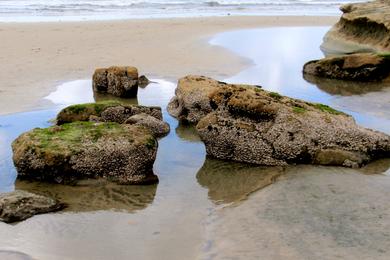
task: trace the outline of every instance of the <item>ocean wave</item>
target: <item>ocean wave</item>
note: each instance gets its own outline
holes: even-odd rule
[[[108,13],[112,16],[116,14],[130,18],[141,14],[148,17],[156,15],[161,16],[174,17],[178,15],[187,14],[194,16],[199,16],[213,14],[232,13],[236,15],[249,15],[276,13],[280,14],[299,13],[306,15],[314,14],[336,14],[340,5],[350,2],[365,1],[363,0],[277,0],[181,0],[16,0],[0,0],[0,21],[5,20],[1,17],[7,17],[7,19],[12,21],[12,16],[18,17],[23,16],[43,16],[47,15],[54,16],[83,16],[84,18],[95,14],[104,15],[104,13]]]

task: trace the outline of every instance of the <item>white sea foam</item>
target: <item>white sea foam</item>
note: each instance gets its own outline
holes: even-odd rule
[[[240,15],[338,15],[340,5],[351,2],[351,0],[243,0],[137,0],[16,0],[0,0],[0,21],[49,21],[72,20],[104,20],[134,18],[147,18],[201,16]],[[355,0],[352,2],[362,1],[364,0]]]

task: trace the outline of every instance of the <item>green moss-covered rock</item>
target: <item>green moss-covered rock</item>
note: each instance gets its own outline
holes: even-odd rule
[[[122,104],[117,101],[105,101],[103,102],[91,103],[71,105],[61,110],[57,116],[57,124],[61,125],[62,124],[79,121],[89,121],[91,116],[100,116],[102,112],[106,109],[110,107],[120,106]]]
[[[110,122],[123,123],[127,119],[134,115],[138,114],[143,113],[153,116],[157,119],[162,120],[162,115],[160,107],[150,107],[135,105],[123,104],[118,101],[102,101],[104,102],[91,103],[72,105],[65,108],[61,110],[57,116],[57,124],[60,125],[65,123],[69,123],[79,121],[91,121],[91,119],[95,120],[97,118],[101,121],[106,122]]]
[[[74,180],[79,179],[103,177],[124,184],[139,184],[156,182],[158,177],[153,174],[153,164],[155,160],[157,148],[157,142],[148,129],[141,126],[129,125],[123,125],[115,123],[74,122],[42,129],[38,128],[19,136],[12,144],[14,163],[17,169],[19,177],[23,178],[57,182],[62,183],[70,183]]]

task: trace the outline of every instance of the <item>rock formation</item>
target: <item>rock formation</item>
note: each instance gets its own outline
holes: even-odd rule
[[[149,129],[155,137],[159,137],[164,136],[169,133],[170,129],[169,125],[161,120],[157,119],[157,118],[145,113],[142,113],[131,116],[123,123],[128,124],[140,125]]]
[[[138,81],[139,87],[144,88],[150,84],[151,82],[145,75],[141,75],[138,79]]]
[[[168,111],[174,116],[179,119],[197,124],[197,130],[206,147],[207,154],[216,158],[265,165],[281,165],[303,163],[326,165],[339,165],[349,167],[357,167],[377,158],[390,156],[390,137],[382,133],[360,127],[355,122],[352,117],[324,105],[307,102],[282,96],[273,92],[267,92],[256,86],[226,84],[209,78],[194,76],[189,76],[180,80],[176,91],[176,95],[169,104]]]
[[[153,134],[157,137],[164,136],[169,133],[170,129],[168,124],[162,120],[162,113],[160,107],[150,107],[134,105],[127,105],[114,101],[110,101],[106,102],[102,102],[73,105],[65,108],[57,115],[57,124],[60,125],[73,122],[81,121],[104,122],[115,122],[121,124],[134,124],[143,125],[150,129]]]
[[[137,68],[133,67],[123,67],[113,66],[108,68],[102,68],[96,69],[93,75],[93,87],[94,91],[111,94],[115,96],[126,98],[137,97],[138,87],[140,83],[143,86],[147,85],[148,80],[145,76],[141,76],[140,81],[138,77],[138,72]]]
[[[390,51],[390,1],[386,0],[377,0],[364,3],[348,4],[341,7],[343,14],[338,23],[326,34],[322,48],[326,53],[347,53],[373,51]]]
[[[343,80],[366,82],[377,82],[386,80],[390,80],[390,55],[367,53],[356,54],[324,58],[325,59],[311,61],[305,64],[303,70],[304,73],[320,77]]]
[[[18,172],[18,177],[22,178],[62,183],[72,183],[76,180],[91,178],[105,178],[123,184],[146,184],[158,182],[158,178],[153,172],[153,164],[155,160],[158,145],[157,141],[147,128],[137,125],[129,125],[114,123],[74,122],[42,129],[36,128],[19,136],[12,144],[14,163]]]
[[[62,209],[66,206],[55,199],[31,193],[24,191],[18,190],[13,192],[5,193],[0,194],[0,221],[8,223],[16,222],[24,220],[33,216],[39,214],[47,213],[57,211]]]

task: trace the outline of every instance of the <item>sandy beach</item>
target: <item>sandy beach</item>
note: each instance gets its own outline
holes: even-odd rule
[[[207,40],[218,32],[247,28],[282,26],[310,26],[331,25],[337,21],[337,17],[291,16],[258,17],[225,17],[158,19],[115,21],[83,22],[23,23],[0,23],[0,79],[0,115],[42,108],[50,106],[49,102],[42,99],[52,91],[61,83],[70,80],[90,78],[95,68],[113,65],[133,65],[138,67],[141,73],[153,77],[174,80],[188,74],[200,74],[223,79],[240,71],[251,63],[221,48],[209,45]]]

